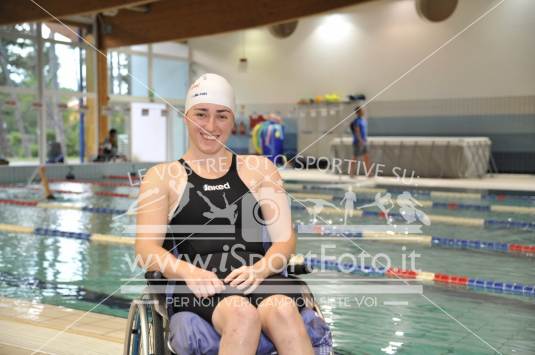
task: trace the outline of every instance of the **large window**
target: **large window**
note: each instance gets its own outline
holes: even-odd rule
[[[109,94],[113,96],[130,96],[132,100],[143,98],[173,100],[178,103],[184,101],[189,81],[189,66],[187,56],[187,46],[183,44],[166,42],[152,45],[140,45],[115,49],[108,52]],[[153,96],[149,91],[149,87],[155,91]]]
[[[178,107],[183,106],[189,82],[189,74],[188,49],[187,45],[173,42],[166,42],[149,45],[138,45],[115,49],[108,52],[108,88],[110,99],[108,110],[109,127],[118,130],[118,148],[120,152],[128,156],[129,136],[129,127],[131,114],[130,105],[135,102],[162,102]],[[185,137],[183,132],[174,132],[173,141],[184,141]],[[173,108],[169,108],[168,112],[172,112]],[[152,88],[153,94],[148,88]]]
[[[186,94],[188,87],[188,73],[189,67],[187,61],[174,59],[155,57],[153,64],[153,73],[154,91],[161,97],[173,99],[185,99]]]
[[[35,86],[37,82],[36,61],[36,41],[30,36],[34,35],[34,26],[29,24],[14,25],[0,28],[0,156],[9,160],[18,159],[20,163],[37,161],[38,157],[37,133],[38,110]]]
[[[97,54],[80,39],[87,29],[68,27],[58,23],[26,24],[0,26],[0,157],[7,158],[11,164],[38,164],[40,153],[47,158],[53,147],[58,148],[65,163],[78,163],[86,155],[87,161],[94,158],[85,154],[85,132],[89,133],[88,124],[97,120],[94,105],[96,94],[87,89],[95,87],[94,58]],[[130,108],[132,102],[163,102],[176,106],[183,105],[189,80],[188,46],[182,43],[167,42],[150,45],[138,45],[108,51],[108,88],[110,101],[106,110],[110,128],[117,129],[122,150],[125,154],[128,147]],[[44,122],[46,133],[39,132],[40,122]],[[43,93],[39,89],[39,77],[43,80]],[[43,148],[39,144],[39,137],[44,137]],[[37,48],[43,48],[40,58]],[[91,130],[91,139],[97,139]]]
[[[80,124],[87,98],[92,93],[87,93],[86,47],[78,37],[79,28],[66,28],[62,24],[51,23],[41,25],[42,38],[38,38],[37,24],[23,24],[0,27],[0,155],[9,160],[11,165],[26,164],[37,164],[39,155],[39,122],[42,115],[46,128],[46,151],[41,153],[46,156],[52,145],[57,144],[60,148],[65,162],[79,162],[82,141]],[[38,41],[42,41],[42,67],[38,67]],[[43,80],[43,97],[39,97],[38,78],[41,71]]]
[[[36,49],[35,42],[30,39],[22,38],[4,37],[0,37],[0,85],[11,87],[35,87],[36,81]]]
[[[45,43],[44,50],[44,68],[45,88],[48,90],[64,90],[76,92],[81,91],[86,91],[86,71],[85,62],[86,50],[75,45],[52,43]]]
[[[38,113],[39,107],[36,106],[36,97],[34,94],[10,92],[6,90],[0,92],[0,156],[11,161],[15,158],[14,162],[19,164],[34,163],[38,162],[38,143],[37,139],[38,133]]]
[[[149,92],[148,89],[148,60],[146,55],[132,54],[116,51],[110,51],[108,54],[109,91],[110,95],[115,95],[141,97],[147,97]]]

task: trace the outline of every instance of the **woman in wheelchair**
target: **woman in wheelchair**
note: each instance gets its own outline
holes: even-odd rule
[[[279,354],[314,354],[313,345],[299,310],[305,308],[301,292],[303,286],[299,279],[284,277],[289,257],[295,253],[296,237],[292,229],[290,209],[277,168],[267,158],[256,156],[237,156],[224,147],[234,125],[235,106],[233,89],[225,79],[215,74],[205,74],[192,84],[187,94],[184,117],[189,137],[189,148],[179,161],[153,166],[144,176],[138,199],[136,253],[147,270],[161,272],[172,287],[166,300],[170,316],[169,341],[176,352],[175,342],[184,326],[179,324],[180,314],[193,313],[212,325],[220,337],[219,354],[256,354],[262,336],[267,336]]]

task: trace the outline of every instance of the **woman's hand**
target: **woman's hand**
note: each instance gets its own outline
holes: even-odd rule
[[[217,276],[214,272],[213,272],[196,267],[192,267],[187,273],[187,275],[184,279],[189,289],[193,292],[196,297],[202,298],[209,297],[224,290],[225,286],[221,280]]]
[[[254,266],[241,266],[230,273],[224,280],[225,283],[230,283],[230,287],[235,287],[240,290],[246,289],[243,294],[248,294],[254,291],[266,277],[263,272],[258,271]]]

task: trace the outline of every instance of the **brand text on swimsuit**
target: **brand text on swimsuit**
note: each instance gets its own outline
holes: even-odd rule
[[[226,184],[213,185],[209,185],[205,184],[203,186],[204,191],[210,191],[219,190],[230,189],[230,185],[229,182],[224,183]]]

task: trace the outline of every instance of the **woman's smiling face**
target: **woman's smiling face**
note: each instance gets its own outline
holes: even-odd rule
[[[201,103],[195,105],[189,109],[186,115],[186,123],[188,130],[190,142],[200,151],[205,154],[214,154],[223,148],[231,133],[234,123],[234,116],[231,110],[225,106],[215,104]]]

